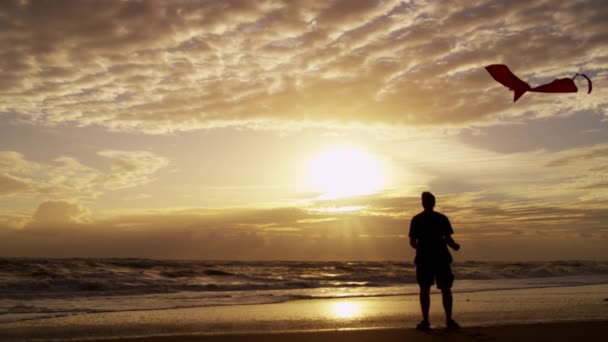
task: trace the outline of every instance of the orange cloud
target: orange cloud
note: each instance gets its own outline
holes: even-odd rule
[[[86,222],[89,215],[89,211],[78,204],[65,201],[47,201],[40,204],[33,215],[30,226],[34,227],[38,226],[51,227],[59,227],[62,225]]]
[[[231,259],[364,260],[401,260],[413,258],[413,251],[408,247],[407,236],[410,218],[421,210],[419,197],[395,197],[367,196],[333,202],[318,202],[309,207],[288,207],[264,209],[238,208],[221,209],[151,210],[128,214],[116,214],[103,219],[88,217],[86,209],[73,203],[59,201],[42,203],[35,213],[31,224],[19,230],[0,227],[0,250],[2,255],[60,257],[66,256]],[[438,196],[438,209],[449,216],[456,232],[455,238],[465,246],[457,259],[528,259],[533,256],[551,259],[562,258],[599,258],[607,256],[604,246],[608,238],[606,227],[605,201],[590,209],[587,201],[577,206],[540,204],[532,200],[526,202],[495,199],[489,194]],[[363,202],[367,204],[364,209],[351,211],[321,210],[330,206],[355,206]]]
[[[168,159],[146,151],[130,151],[104,150],[98,152],[98,155],[111,161],[110,171],[94,168],[83,164],[78,160],[72,157],[63,156],[55,158],[51,163],[39,163],[27,160],[22,154],[11,151],[0,151],[0,196],[5,195],[40,196],[44,198],[76,200],[81,199],[92,199],[109,190],[114,190],[139,186],[154,181],[153,175],[170,164]]]
[[[0,196],[5,195],[16,193],[20,193],[28,191],[31,188],[27,181],[24,181],[20,179],[7,175],[0,174]]]
[[[111,161],[111,172],[104,176],[102,182],[106,188],[113,189],[118,189],[131,187],[147,183],[152,181],[151,175],[152,175],[169,164],[168,159],[156,155],[150,152],[144,151],[127,151],[105,150],[98,152],[98,155],[106,158]]]
[[[603,111],[608,97],[601,87],[583,101],[574,100],[581,94],[558,97],[533,96],[513,106],[507,93],[487,76],[482,66],[492,63],[507,63],[524,79],[571,76],[585,62],[585,72],[600,81],[606,78],[606,27],[603,20],[608,14],[607,6],[590,0],[577,3],[492,3],[481,1],[445,5],[383,1],[245,1],[200,2],[182,1],[105,1],[93,4],[66,0],[61,3],[4,1],[0,13],[6,19],[0,39],[3,49],[0,53],[0,112],[15,112],[35,122],[50,124],[70,122],[80,125],[100,124],[110,129],[156,133],[224,126],[268,126],[322,124],[353,122],[416,125],[460,125],[491,120],[503,115],[519,115],[527,110],[538,116],[554,115],[556,111]]]

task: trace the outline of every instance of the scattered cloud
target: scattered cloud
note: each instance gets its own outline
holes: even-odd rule
[[[106,150],[98,152],[98,155],[111,161],[111,172],[105,176],[103,182],[105,188],[112,189],[118,189],[136,186],[147,183],[153,180],[151,176],[159,170],[169,165],[169,160],[146,151],[127,151]]]
[[[546,165],[550,167],[571,165],[574,164],[587,164],[588,162],[592,162],[596,165],[595,163],[599,161],[608,162],[608,146],[604,145],[598,145],[584,148],[572,149],[563,154],[565,155],[555,159],[554,159],[547,163]]]
[[[78,200],[95,198],[108,191],[139,186],[153,181],[153,175],[169,164],[168,159],[146,151],[128,151],[104,150],[97,154],[109,160],[111,164],[109,171],[96,168],[85,165],[75,158],[65,156],[57,157],[49,163],[41,163],[27,160],[22,154],[12,151],[0,151],[0,195],[10,195],[35,196],[45,198]]]
[[[5,195],[16,193],[22,193],[28,191],[30,188],[28,182],[11,176],[0,174],[0,196]]]
[[[419,197],[364,196],[360,198],[344,199],[339,202],[320,201],[305,207],[285,207],[266,209],[234,208],[218,209],[183,209],[151,210],[134,213],[117,213],[102,219],[92,219],[85,208],[73,203],[54,201],[42,203],[33,216],[32,222],[22,230],[0,228],[0,244],[3,255],[119,257],[242,259],[355,260],[403,260],[413,256],[407,241],[410,218],[421,210]],[[524,201],[500,200],[498,196],[478,194],[438,196],[438,209],[448,214],[456,232],[455,237],[465,246],[458,259],[512,259],[533,257],[535,248],[543,248],[545,254],[536,254],[536,258],[558,258],[564,247],[586,246],[568,254],[570,258],[598,258],[606,255],[604,246],[608,238],[606,224],[608,217],[603,209],[608,203],[598,203],[590,210],[584,201],[577,205],[547,206],[532,200]],[[368,205],[357,210],[338,210],[343,206],[355,207],[363,201]],[[517,250],[522,254],[514,255],[511,250]]]
[[[17,152],[13,151],[0,151],[0,171],[3,172],[29,174],[38,170],[39,166],[37,163],[26,160],[23,155]]]
[[[432,2],[372,1],[233,1],[211,2],[173,1],[106,1],[93,4],[80,1],[63,1],[61,6],[46,1],[4,1],[0,8],[0,17],[5,18],[0,40],[3,47],[0,57],[0,112],[18,113],[32,122],[51,124],[102,125],[109,129],[161,133],[210,127],[311,124],[355,122],[418,125],[459,125],[530,113],[540,117],[591,110],[605,115],[608,97],[604,88],[598,86],[591,95],[528,95],[513,106],[509,93],[488,76],[482,66],[493,63],[506,63],[523,79],[533,83],[571,75],[581,67],[599,84],[606,80],[608,29],[604,23],[608,8],[604,1],[534,2],[457,1],[441,7]]]
[[[608,81],[608,2],[597,0],[513,2],[488,1],[414,2],[392,0],[262,1],[75,1],[7,1],[0,2],[0,113],[18,125],[28,122],[34,130],[57,126],[23,140],[7,126],[7,151],[0,151],[0,200],[9,204],[0,214],[0,251],[3,255],[147,257],[229,259],[404,259],[413,253],[407,246],[408,219],[420,209],[419,198],[404,196],[426,188],[438,194],[438,209],[448,214],[463,245],[461,259],[560,258],[566,250],[568,258],[605,258],[608,228],[608,147],[605,135],[608,90],[601,86]],[[170,138],[141,135],[131,141],[129,133],[165,133],[231,126],[280,129],[354,127],[376,134],[399,172],[405,171],[395,192],[303,204],[312,195],[291,196],[275,180],[275,174],[259,167],[246,181],[240,169],[226,168],[196,191],[184,190],[210,164],[229,165],[232,159],[217,156],[229,150],[239,158],[248,151],[262,151],[264,142],[249,150],[225,130],[217,130],[210,146],[221,146],[221,153],[209,153],[193,162],[181,155],[180,146],[168,148]],[[581,66],[596,86],[592,94],[527,94],[514,105],[511,94],[487,74],[483,66],[494,63],[506,63],[519,77],[534,85],[573,75]],[[273,207],[201,208],[111,212],[108,202],[118,198],[164,208],[169,201],[186,197],[193,203],[221,192],[225,198],[237,194],[242,202],[248,186],[261,194],[256,201],[270,193],[268,183],[294,202]],[[180,170],[156,188],[133,189],[156,181],[170,165]],[[128,147],[98,138],[115,130]],[[238,163],[245,170],[253,162],[263,164],[255,153]],[[83,131],[74,138],[62,136],[66,127]],[[171,150],[180,165],[164,157]],[[170,189],[167,199],[157,199],[164,189]],[[116,190],[116,198],[99,198]],[[268,157],[268,167],[280,168]],[[82,132],[96,132],[82,140]],[[82,145],[71,148],[75,139]]]

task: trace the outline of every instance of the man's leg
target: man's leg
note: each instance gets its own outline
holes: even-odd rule
[[[460,327],[452,318],[452,305],[453,301],[452,294],[452,285],[454,282],[454,274],[453,274],[449,263],[441,265],[437,270],[437,286],[441,291],[441,299],[443,303],[443,309],[445,312],[445,319],[446,325],[448,329],[457,329]]]
[[[450,288],[446,288],[448,289],[442,289],[442,300],[446,318],[446,321],[451,321],[452,319],[452,306],[453,300],[452,293]]]
[[[429,322],[429,318],[430,298],[430,286],[422,286],[421,284],[420,289],[420,294],[419,296],[421,309],[423,317],[423,321],[428,322]]]
[[[420,292],[419,296],[421,311],[424,320],[417,325],[417,329],[427,331],[430,329],[429,315],[430,301],[430,289],[434,282],[434,275],[433,271],[432,266],[428,261],[420,260],[417,256],[416,261],[416,278],[420,288]]]
[[[450,268],[448,264],[441,268],[437,275],[437,283],[438,287],[442,292],[442,300],[445,313],[446,321],[446,327],[449,329],[457,329],[460,327],[459,324],[452,319],[452,314],[453,298],[451,290],[454,278]]]

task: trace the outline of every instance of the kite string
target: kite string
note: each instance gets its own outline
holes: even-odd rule
[[[583,64],[579,69],[576,74],[572,77],[572,81],[573,80],[579,75],[584,77],[588,82],[588,94],[591,93],[592,89],[592,83],[588,76],[585,76],[587,75],[581,73],[581,72],[583,68],[589,61],[587,61],[583,63]]]
[[[588,64],[589,61],[585,61],[581,66],[575,75],[574,75],[572,79],[574,79],[577,75],[581,74],[581,72],[583,68],[586,64]]]

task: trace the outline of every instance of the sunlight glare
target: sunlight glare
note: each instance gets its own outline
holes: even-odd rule
[[[384,174],[381,165],[377,160],[368,154],[358,149],[350,147],[341,147],[326,150],[318,155],[310,161],[308,169],[308,187],[314,191],[322,193],[321,199],[332,199],[352,196],[372,194],[380,190],[385,183]]]
[[[335,207],[319,208],[315,210],[315,211],[323,213],[346,213],[350,212],[359,211],[366,208],[365,206],[343,206],[341,207]]]
[[[350,318],[354,317],[358,315],[360,311],[360,307],[356,303],[347,301],[341,301],[343,302],[334,303],[332,307],[334,315],[339,318]]]

